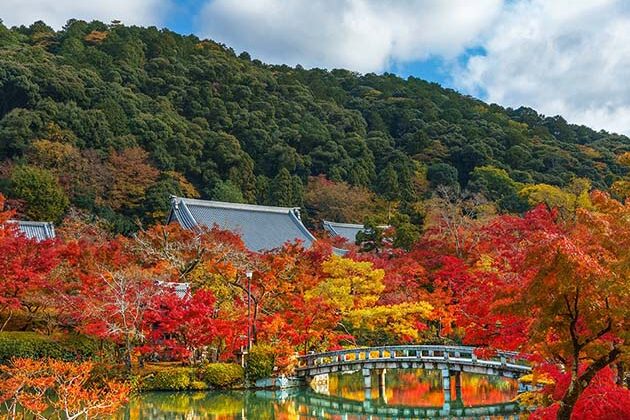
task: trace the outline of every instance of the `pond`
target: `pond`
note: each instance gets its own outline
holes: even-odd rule
[[[367,393],[363,387],[363,379],[360,373],[333,375],[318,384],[318,392],[305,388],[273,391],[178,392],[146,393],[132,400],[121,415],[119,419],[212,419],[221,420],[244,419],[256,420],[275,419],[368,419],[451,418],[503,418],[518,419],[518,404],[511,402],[517,393],[518,383],[514,380],[490,376],[461,373],[461,386],[457,386],[453,376],[450,395],[443,392],[441,371],[409,370],[386,371],[384,387],[380,387],[377,378],[373,378],[373,388]]]

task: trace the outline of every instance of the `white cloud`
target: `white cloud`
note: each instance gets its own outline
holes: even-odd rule
[[[271,63],[301,64],[306,67],[341,67],[363,72],[384,70],[394,64],[424,59],[432,55],[454,57],[473,43],[482,29],[486,28],[501,9],[502,0],[337,0],[252,0],[248,1],[210,0],[203,9],[197,22],[199,34],[223,42],[239,51],[246,50],[256,57]]]
[[[266,62],[329,68],[339,67],[364,72],[389,70],[436,56],[452,64],[453,85],[464,91],[506,106],[530,106],[547,115],[561,114],[569,121],[630,135],[630,1],[626,0],[200,0],[206,2],[196,18],[196,33],[223,42],[239,51],[245,50]],[[40,19],[59,29],[69,18],[109,20],[119,19],[128,24],[160,25],[176,7],[176,0],[0,0],[0,16],[8,26],[31,23]],[[468,47],[485,49],[485,54],[470,58],[464,67],[457,67],[457,60]]]
[[[630,134],[630,6],[626,0],[520,0],[506,6],[498,20],[482,39],[485,55],[471,58],[465,67],[455,74],[455,83],[465,91],[483,95],[490,101],[513,107],[526,105],[548,115],[560,114],[571,122],[581,123],[595,128]]]
[[[21,25],[29,25],[37,20],[41,20],[56,29],[60,29],[68,19],[99,20],[106,22],[117,19],[126,24],[151,25],[159,24],[170,8],[170,0],[0,0],[0,17],[6,26]]]

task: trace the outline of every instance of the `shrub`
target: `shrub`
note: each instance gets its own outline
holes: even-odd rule
[[[242,383],[244,379],[244,370],[240,365],[227,363],[213,363],[206,365],[203,371],[203,379],[211,388],[226,388],[233,387]]]
[[[269,377],[272,375],[273,371],[275,357],[274,356],[274,352],[272,347],[268,345],[254,345],[251,349],[247,357],[247,363],[246,370],[247,378],[254,381],[258,379]]]
[[[209,388],[207,384],[205,383],[206,382],[194,380],[196,381],[191,381],[189,388],[191,390],[197,391],[206,390]]]
[[[127,382],[130,378],[128,370],[122,365],[118,364],[114,364],[107,362],[102,363],[96,363],[91,372],[90,383],[99,386],[104,386],[109,381]]]
[[[98,345],[95,341],[84,336],[72,335],[61,335],[47,336],[32,332],[0,332],[0,363],[4,364],[14,357],[35,359],[48,358],[59,359],[67,361],[71,361],[79,359],[89,359],[94,357],[98,351]]]
[[[180,367],[182,368],[171,368],[157,371],[147,376],[142,379],[141,389],[144,391],[175,391],[186,390],[190,388],[191,382],[194,382],[194,373],[192,369]]]
[[[71,335],[60,336],[61,342],[64,347],[73,354],[83,359],[89,359],[93,358],[99,354],[100,348],[98,341],[89,337],[82,335],[71,334]],[[106,351],[113,352],[114,345],[108,342]]]

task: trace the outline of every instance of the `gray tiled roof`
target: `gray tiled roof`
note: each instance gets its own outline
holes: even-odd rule
[[[331,236],[336,237],[343,237],[349,242],[354,244],[356,241],[356,235],[361,231],[365,229],[364,225],[360,224],[341,223],[328,221],[324,220],[322,223],[325,230],[329,232]]]
[[[158,281],[158,285],[171,290],[181,299],[185,297],[190,290],[190,284],[187,282],[182,283]]]
[[[193,229],[199,226],[211,227],[215,225],[223,229],[234,231],[240,234],[247,248],[253,251],[271,250],[280,247],[288,241],[302,240],[304,247],[310,247],[315,240],[314,236],[309,232],[300,219],[299,208],[275,207],[201,200],[172,197],[171,202],[171,209],[167,222],[176,221],[186,228]]]
[[[47,240],[48,239],[52,239],[56,236],[53,223],[47,222],[23,221],[10,221],[16,223],[17,223],[19,231],[23,233],[27,238],[31,239],[35,239],[39,241]]]

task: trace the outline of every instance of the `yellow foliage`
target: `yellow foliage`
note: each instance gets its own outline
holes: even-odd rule
[[[612,184],[611,190],[615,195],[619,197],[623,200],[630,198],[630,180],[624,180],[620,180],[616,181]]]
[[[549,385],[555,383],[555,382],[548,374],[535,372],[525,375],[524,375],[519,378],[519,382],[536,385],[536,384]]]
[[[322,271],[326,277],[314,288],[306,293],[306,298],[321,297],[331,305],[338,307],[340,311],[345,312],[350,310],[363,308],[374,305],[378,301],[380,294],[384,289],[383,279],[385,272],[381,269],[374,269],[371,262],[359,262],[337,256],[333,256],[322,264]]]
[[[164,173],[177,182],[182,192],[182,195],[189,198],[196,198],[201,197],[199,193],[196,189],[181,173],[174,171],[168,171]]]
[[[625,152],[618,157],[618,161],[621,165],[625,166],[630,167],[630,152]]]
[[[356,309],[351,311],[346,315],[345,320],[351,324],[354,329],[364,329],[370,331],[384,331],[392,335],[403,338],[410,338],[417,341],[420,337],[417,326],[418,322],[425,320],[429,318],[433,308],[428,302],[408,302],[399,304],[378,306],[368,308]]]
[[[611,191],[623,200],[630,199],[630,175],[622,179],[616,181],[612,184]],[[618,157],[618,162],[622,165],[630,168],[630,152],[626,152]]]
[[[523,407],[528,408],[544,407],[549,405],[551,401],[550,400],[549,396],[539,391],[528,391],[520,394],[516,397],[516,401]]]
[[[519,196],[526,199],[531,206],[535,206],[540,204],[544,204],[551,208],[557,209],[565,216],[574,214],[578,208],[583,208],[588,209],[592,207],[589,192],[591,186],[590,181],[582,178],[576,178],[564,189],[546,184],[541,184],[529,185],[523,188],[519,192]]]
[[[100,44],[106,39],[109,34],[109,32],[105,31],[96,31],[96,30],[91,32],[84,37],[84,39],[87,43],[94,44]]]
[[[77,148],[70,144],[41,139],[33,142],[29,151],[29,157],[32,162],[54,171],[67,171],[74,161],[76,166],[80,157],[80,153]]]
[[[577,147],[579,148],[582,153],[591,159],[598,159],[602,157],[601,152],[591,147],[583,145],[578,145]]]
[[[494,260],[493,259],[490,255],[486,254],[482,254],[478,260],[475,264],[475,268],[483,272],[489,272],[496,271],[496,268],[493,267]]]

